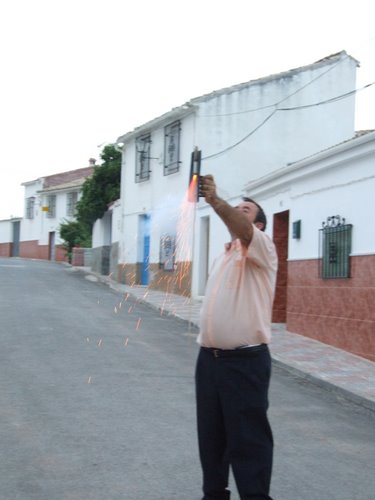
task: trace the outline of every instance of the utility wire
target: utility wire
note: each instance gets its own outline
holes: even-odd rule
[[[239,141],[236,143],[228,147],[223,150],[213,154],[203,157],[202,160],[205,160],[213,158],[218,156],[234,148],[246,140],[251,136],[264,125],[267,121],[271,119],[273,115],[277,112],[277,109],[274,109],[271,114],[270,114],[254,129]]]
[[[280,103],[289,98],[292,94],[273,104],[268,105],[256,108],[252,108],[247,110],[229,113],[218,114],[206,115],[200,115],[200,117],[218,117],[231,116],[236,115],[245,114],[258,111],[271,108],[276,108],[282,111],[301,109],[312,107],[342,99],[361,91],[375,84],[375,82],[372,82],[359,88],[323,101],[321,101],[314,103],[292,107],[286,108],[280,108],[278,107]],[[303,88],[296,90],[297,92]]]
[[[216,153],[203,157],[202,160],[210,159],[219,156],[232,149],[236,147],[250,137],[264,125],[270,119],[279,111],[292,111],[296,110],[309,108],[335,102],[348,97],[358,92],[375,85],[375,81],[370,83],[358,89],[355,89],[344,94],[322,101],[305,105],[287,108],[278,108],[277,104],[273,105],[274,109],[261,123],[247,134],[242,139],[228,147]],[[288,98],[289,96],[278,102],[282,102]]]
[[[278,108],[278,111],[288,111],[308,108],[325,104],[335,102],[348,97],[358,92],[370,87],[375,84],[375,82],[370,82],[372,83],[367,84],[362,87],[348,92],[332,98],[314,103],[293,107],[285,108]]]

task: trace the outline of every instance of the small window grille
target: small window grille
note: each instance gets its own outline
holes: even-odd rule
[[[350,261],[352,230],[352,224],[345,224],[345,219],[338,215],[329,217],[326,222],[322,223],[323,228],[319,230],[319,251],[320,277],[324,279],[345,278],[350,278]]]
[[[175,257],[175,237],[170,235],[163,235],[160,240],[160,268],[166,271],[174,271]]]
[[[150,165],[151,135],[149,134],[144,136],[143,136],[136,139],[136,165],[135,182],[139,183],[148,180],[150,177]]]
[[[26,201],[26,218],[29,219],[33,219],[34,217],[35,198],[36,197],[28,197]]]
[[[176,172],[179,170],[180,158],[180,120],[165,127],[164,154],[164,175],[168,175]]]
[[[75,211],[78,199],[78,192],[74,191],[72,192],[67,193],[67,215],[69,216],[73,216],[75,215]]]
[[[56,216],[56,195],[51,195],[47,197],[47,204],[48,208],[47,215],[48,218],[55,218]]]

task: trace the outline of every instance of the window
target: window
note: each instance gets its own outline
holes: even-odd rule
[[[49,195],[47,198],[47,204],[48,208],[47,215],[48,218],[55,218],[56,216],[56,195]]]
[[[165,271],[174,271],[175,257],[175,237],[172,235],[163,235],[160,240],[160,263],[159,267]]]
[[[164,150],[164,175],[168,175],[177,172],[179,169],[180,160],[179,162],[180,150],[180,123],[181,122],[177,121],[165,127]]]
[[[151,135],[150,134],[142,136],[136,139],[136,167],[135,182],[139,183],[149,179],[150,177],[150,159],[151,139]]]
[[[321,258],[320,259],[320,277],[324,279],[345,278],[350,278],[350,258],[351,248],[352,228],[352,224],[345,224],[345,219],[338,216],[327,217],[327,221],[322,224],[323,228],[320,231],[320,243],[319,245]]]
[[[67,215],[69,216],[73,216],[75,215],[75,211],[78,199],[78,193],[77,191],[74,191],[67,193]]]
[[[33,196],[26,199],[26,218],[29,219],[33,219],[34,217],[35,198]]]

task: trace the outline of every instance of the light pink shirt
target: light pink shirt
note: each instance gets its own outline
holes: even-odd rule
[[[274,244],[267,234],[254,227],[253,239],[247,249],[238,239],[227,245],[225,253],[216,260],[211,269],[201,310],[200,331],[197,341],[203,346],[224,349],[233,349],[243,346],[270,342],[271,334],[271,320],[276,280],[277,264],[277,256]]]

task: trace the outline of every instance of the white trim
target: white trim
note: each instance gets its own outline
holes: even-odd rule
[[[257,196],[272,193],[277,189],[284,188],[296,180],[300,180],[306,177],[318,174],[322,171],[326,171],[347,163],[361,159],[375,153],[375,132],[371,132],[348,141],[310,157],[287,166],[259,179],[246,184],[244,190],[253,196]],[[368,144],[370,145],[365,150],[359,151],[357,149]],[[350,152],[352,149],[352,154],[344,155],[345,152]]]

